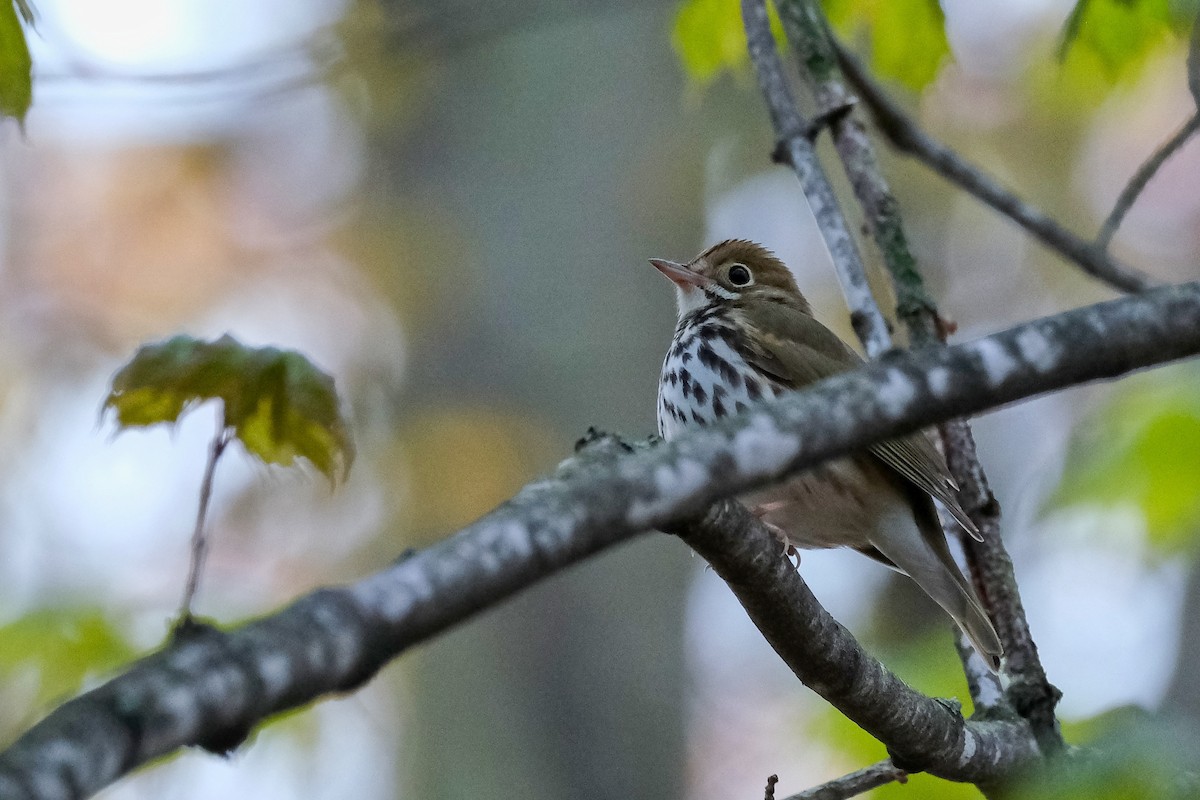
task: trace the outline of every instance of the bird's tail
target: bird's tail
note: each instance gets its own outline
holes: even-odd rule
[[[998,671],[1003,649],[997,634],[989,618],[954,562],[941,529],[938,525],[926,532],[910,531],[901,536],[889,535],[875,538],[871,543],[903,572],[913,579],[924,592],[945,610],[970,639],[976,649],[993,670]]]

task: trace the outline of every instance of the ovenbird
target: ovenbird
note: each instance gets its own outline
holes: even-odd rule
[[[788,268],[768,249],[746,240],[726,240],[706,250],[687,265],[653,258],[650,262],[675,284],[679,316],[673,340],[663,363],[659,386],[657,419],[660,436],[669,440],[689,425],[705,425],[728,414],[740,412],[759,399],[790,392],[862,364],[861,358],[834,333],[817,321]],[[927,434],[923,432],[878,443],[867,450],[833,460],[742,498],[788,548],[853,548],[910,576],[965,632],[979,652],[996,669],[1002,649],[993,626],[952,557],[933,502],[934,498],[976,539],[979,531],[961,506],[945,462]]]

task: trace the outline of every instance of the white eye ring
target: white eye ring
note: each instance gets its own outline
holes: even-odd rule
[[[743,287],[751,284],[753,280],[751,272],[744,264],[736,263],[729,268],[728,273],[729,282],[735,286]]]

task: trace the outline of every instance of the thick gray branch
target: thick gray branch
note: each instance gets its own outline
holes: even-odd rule
[[[1160,281],[1114,259],[1098,246],[1072,233],[1044,212],[1018,197],[980,169],[923,130],[904,111],[873,79],[854,55],[835,41],[840,63],[859,96],[871,110],[879,128],[897,149],[920,160],[934,171],[1017,223],[1047,246],[1091,275],[1117,289],[1130,292],[1160,285]]]
[[[730,587],[768,642],[801,680],[858,725],[887,745],[893,761],[915,771],[922,770],[956,781],[990,783],[1034,761],[1040,754],[1027,724],[1020,718],[964,720],[956,703],[932,699],[911,688],[860,647],[852,635],[823,609],[789,561],[781,556],[778,540],[740,504],[727,501],[713,506],[703,518],[670,528],[706,559]]]
[[[0,755],[0,797],[14,800],[87,797],[138,766],[189,744],[220,750],[235,747],[252,727],[272,715],[360,685],[396,655],[568,565],[648,529],[666,526],[700,513],[713,502],[876,441],[1027,397],[1200,353],[1200,283],[1160,289],[1043,319],[967,344],[896,355],[666,443],[634,452],[610,442],[589,449],[588,458],[568,460],[553,476],[530,485],[492,513],[452,537],[353,585],[317,591],[278,613],[226,633],[202,628],[188,633],[105,684],[59,707]],[[921,739],[963,743],[960,775],[981,775],[993,751],[947,709]],[[882,709],[908,710],[908,690],[870,662],[849,673],[866,675],[871,687],[897,692],[880,700]],[[845,708],[855,705],[846,695],[864,689],[862,682],[829,680],[816,687]],[[830,640],[814,636],[812,658],[835,646],[859,661],[871,661],[861,650],[845,651],[846,633],[834,631]],[[747,599],[750,594],[801,591],[790,578],[783,589],[768,585],[740,586],[739,597],[764,609],[768,601]],[[904,740],[884,743],[914,757]]]

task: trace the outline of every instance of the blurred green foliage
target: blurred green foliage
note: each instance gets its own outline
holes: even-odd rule
[[[27,669],[33,670],[37,677],[36,706],[42,707],[51,702],[77,692],[87,677],[113,670],[133,657],[134,650],[124,637],[98,609],[87,607],[61,607],[36,610],[0,628],[0,679],[7,683],[15,674]]]
[[[1105,405],[1077,426],[1061,483],[1049,503],[1058,506],[1085,504],[1114,507],[1133,504],[1143,513],[1151,542],[1160,554],[1194,553],[1200,538],[1200,472],[1195,464],[1200,448],[1200,371],[1190,365],[1129,379],[1116,389]]]
[[[22,14],[28,22],[32,20],[32,10],[27,3],[19,1],[17,5],[0,0],[0,114],[23,121],[32,99],[31,60],[23,28],[17,12],[19,4]]]
[[[946,35],[944,15],[938,0],[825,0],[824,5],[833,27],[852,44],[863,42],[868,45],[869,61],[872,70],[878,75],[896,80],[910,89],[919,90],[932,82],[950,51]]]
[[[103,408],[115,410],[119,427],[147,426],[162,423],[174,424],[181,415],[205,400],[216,399],[223,403],[223,422],[250,452],[268,463],[292,465],[297,457],[306,458],[333,482],[345,477],[353,457],[353,447],[332,378],[300,353],[271,347],[249,348],[227,335],[213,342],[203,342],[188,336],[177,336],[165,342],[142,346],[130,362],[115,375]]]
[[[1179,722],[1169,722],[1134,709],[1120,709],[1090,721],[1083,728],[1093,735],[1073,743],[1087,745],[1065,762],[1054,762],[1018,780],[1008,795],[1028,800],[1192,800],[1200,795],[1200,764],[1196,761],[1200,748],[1200,735],[1195,728]]]
[[[1194,0],[1078,0],[1064,25],[1059,56],[1068,68],[1105,78],[1111,82],[1137,71],[1153,52],[1186,33],[1195,19],[1199,4]]]
[[[949,50],[940,5],[933,0],[827,0],[824,4],[832,24],[842,35],[854,40],[862,38],[869,42],[871,65],[878,74],[895,79],[915,90],[927,85],[935,76]],[[690,76],[702,84],[710,82],[725,71],[738,70],[747,65],[746,39],[738,0],[686,0],[678,9],[671,41]],[[768,4],[773,29],[780,41],[782,32],[773,5]]]
[[[1198,0],[1079,0],[1063,27],[1059,51],[1061,62],[1054,71],[1068,88],[1065,96],[1088,106],[1120,79],[1137,74],[1151,56],[1177,43],[1193,24],[1200,6]],[[865,49],[874,72],[918,91],[932,82],[950,52],[941,5],[934,0],[823,0],[824,9],[835,30],[852,44]],[[741,70],[748,62],[739,0],[684,0],[677,13],[671,41],[689,76],[706,85],[724,72]],[[767,4],[779,38],[774,5]]]

